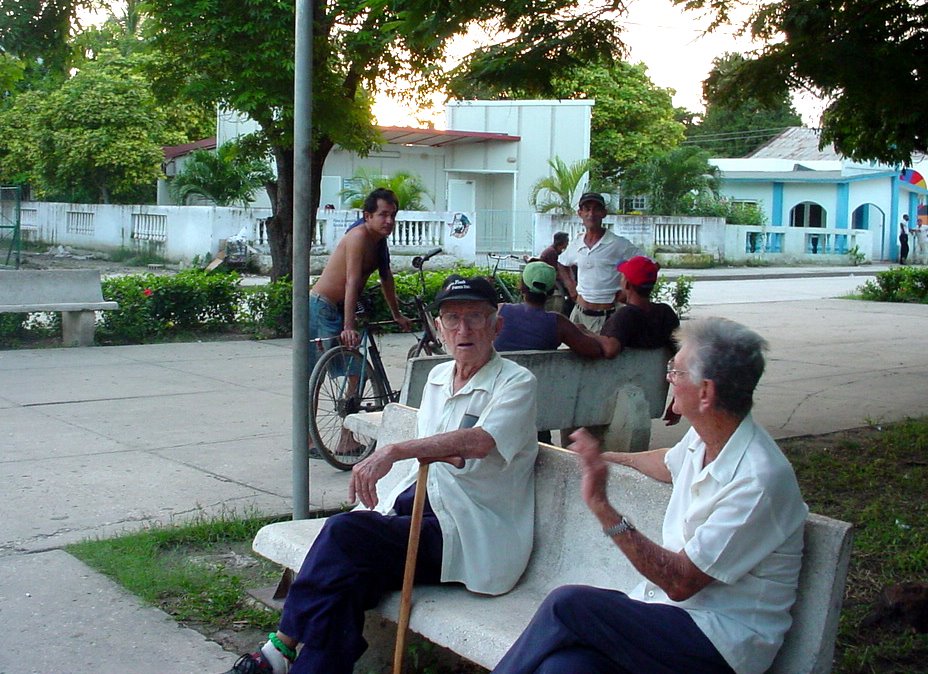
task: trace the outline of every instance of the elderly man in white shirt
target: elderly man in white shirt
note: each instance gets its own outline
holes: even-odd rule
[[[550,674],[573,671],[588,674],[626,674],[630,672],[708,674],[760,674],[770,667],[791,623],[790,609],[795,600],[802,555],[804,524],[808,513],[791,466],[769,435],[751,418],[752,395],[764,369],[765,340],[743,326],[720,318],[689,322],[678,331],[681,348],[668,365],[667,377],[674,384],[674,410],[691,421],[693,427],[676,447],[640,453],[600,453],[597,441],[584,430],[576,432],[571,448],[577,452],[583,469],[582,496],[607,535],[645,578],[631,593],[581,586],[560,587],[545,599],[529,626],[494,670],[494,674]],[[606,490],[609,461],[632,467],[659,481],[672,482],[673,489],[664,521],[662,545],[647,539],[609,500]]]
[[[348,498],[362,502],[356,510],[329,518],[310,550],[288,594],[278,629],[257,652],[242,656],[230,673],[350,674],[367,645],[362,634],[365,610],[375,606],[384,592],[401,588],[419,462],[431,462],[415,577],[417,583],[460,582],[474,592],[493,595],[509,592],[524,571],[532,549],[534,510],[534,464],[538,448],[536,438],[536,380],[528,370],[499,356],[492,347],[500,326],[495,289],[486,279],[450,276],[435,299],[440,314],[436,322],[453,361],[436,366],[428,378],[418,416],[417,439],[381,446],[353,469]],[[378,482],[391,471],[398,478],[389,494],[378,494]]]
[[[616,268],[618,264],[645,253],[627,239],[605,229],[602,223],[607,213],[604,198],[599,192],[583,193],[579,201],[578,214],[582,221],[585,231],[583,236],[575,237],[558,259],[558,273],[570,296],[576,303],[570,317],[574,323],[587,327],[590,331],[598,334],[606,320],[615,310],[621,275]],[[577,266],[577,281],[575,282],[569,269],[573,266]]]

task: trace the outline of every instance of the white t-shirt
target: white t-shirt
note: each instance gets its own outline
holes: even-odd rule
[[[534,466],[538,449],[536,431],[536,381],[532,372],[495,354],[457,393],[452,393],[454,361],[436,366],[429,374],[418,415],[418,438],[468,427],[480,427],[492,436],[497,444],[486,458],[468,460],[461,470],[443,462],[431,464],[428,476],[428,500],[439,521],[443,537],[442,582],[462,582],[473,592],[494,595],[505,593],[513,587],[525,569],[532,549],[534,516]],[[380,498],[377,510],[388,515],[398,495],[416,481],[418,461],[410,458],[395,465],[394,470],[402,470],[406,473],[385,498]]]
[[[577,292],[586,301],[598,304],[612,303],[619,288],[620,274],[615,268],[618,264],[638,255],[644,255],[643,251],[628,240],[606,229],[604,235],[590,248],[584,242],[584,236],[578,236],[572,239],[567,248],[558,258],[558,263],[566,267],[577,265]]]
[[[673,551],[683,550],[698,568],[716,580],[685,601],[674,602],[657,586],[645,580],[629,596],[643,601],[675,605],[684,608],[737,674],[759,674],[768,670],[792,621],[790,609],[795,599],[802,556],[804,524],[808,513],[791,465],[770,436],[748,414],[715,460],[703,469],[705,445],[693,428],[664,456],[673,480],[673,490],[663,524],[663,547]]]

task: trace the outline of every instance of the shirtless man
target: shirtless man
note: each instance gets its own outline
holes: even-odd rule
[[[399,312],[387,241],[394,228],[398,204],[396,195],[390,190],[381,188],[373,191],[363,204],[363,219],[349,228],[326,265],[321,276],[310,291],[310,339],[333,337],[338,336],[343,346],[356,347],[360,344],[360,336],[357,329],[356,314],[357,301],[366,282],[375,269],[379,269],[382,292],[394,319],[403,331],[409,331],[412,326],[411,321]],[[311,349],[310,366],[314,367],[317,357],[332,344],[319,343],[319,349]]]

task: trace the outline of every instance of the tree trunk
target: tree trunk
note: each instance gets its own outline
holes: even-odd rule
[[[276,184],[268,185],[267,190],[272,204],[273,214],[267,223],[267,235],[272,258],[271,281],[292,275],[293,251],[293,226],[294,152],[292,148],[274,147],[274,153],[278,178]],[[323,166],[326,158],[333,145],[331,140],[325,138],[320,140],[318,148],[313,153],[311,170],[312,190],[312,201],[310,211],[310,222],[304,225],[310,227],[310,238],[315,230],[316,214],[320,201],[320,190]]]

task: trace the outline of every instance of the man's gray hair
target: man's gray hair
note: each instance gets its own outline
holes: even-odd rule
[[[753,402],[753,393],[764,371],[765,365],[764,351],[769,347],[767,341],[755,332],[736,322],[720,318],[708,318],[698,320],[686,321],[677,332],[677,339],[681,348],[689,345],[691,357],[686,365],[690,379],[695,383],[706,379],[714,381],[718,399],[717,407],[742,419],[750,412]]]

